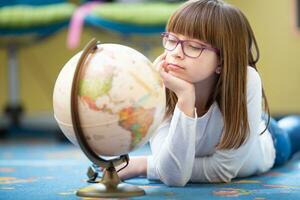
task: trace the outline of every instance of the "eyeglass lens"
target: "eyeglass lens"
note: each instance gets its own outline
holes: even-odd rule
[[[200,56],[200,55],[205,48],[204,46],[196,42],[185,40],[179,40],[177,37],[170,34],[164,34],[163,37],[163,45],[165,49],[171,51],[175,49],[180,42],[183,52],[186,56],[195,58],[196,57]]]

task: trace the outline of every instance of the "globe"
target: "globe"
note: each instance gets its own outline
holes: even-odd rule
[[[162,120],[165,110],[165,92],[162,81],[158,73],[154,68],[151,62],[141,53],[129,47],[117,44],[98,44],[96,50],[88,56],[83,65],[83,70],[79,77],[77,97],[78,101],[78,111],[80,118],[80,122],[84,137],[90,148],[99,156],[119,156],[128,153],[145,144],[154,133],[156,129]],[[53,97],[54,116],[60,128],[66,137],[74,144],[79,145],[74,132],[71,115],[71,93],[72,83],[77,64],[82,53],[82,51],[71,58],[61,70],[55,83]]]

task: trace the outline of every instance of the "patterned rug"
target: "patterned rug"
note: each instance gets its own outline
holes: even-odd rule
[[[78,148],[69,144],[61,144],[45,142],[28,142],[24,143],[8,142],[0,142],[0,199],[3,200],[55,199],[82,199],[75,195],[76,190],[90,184],[86,182],[87,179],[86,172],[90,162]],[[213,199],[211,200],[220,199],[271,200],[292,200],[300,199],[300,156],[296,155],[292,160],[282,167],[273,169],[268,173],[243,179],[234,180],[228,184],[189,184],[185,187],[168,187],[160,182],[150,181],[144,178],[137,178],[125,181],[127,183],[136,185],[144,189],[146,193],[145,196],[130,198],[134,199]],[[144,146],[129,155],[145,155],[149,154],[149,145]],[[91,198],[82,198],[86,200]]]

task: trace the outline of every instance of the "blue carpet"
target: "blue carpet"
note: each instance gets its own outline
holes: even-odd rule
[[[3,200],[52,199],[56,200],[61,199],[81,199],[74,194],[77,189],[88,185],[86,174],[87,168],[90,162],[79,149],[72,145],[67,144],[45,143],[8,143],[0,142],[0,199]],[[139,186],[146,191],[146,196],[131,198],[135,199],[221,199],[270,200],[283,200],[300,199],[300,157],[294,159],[282,167],[276,168],[265,174],[248,178],[233,180],[233,182],[228,184],[189,184],[185,187],[181,188],[175,187],[168,187],[160,182],[149,181],[144,178],[134,178],[125,182]],[[149,153],[149,148],[147,145],[130,154],[132,155],[144,155]]]

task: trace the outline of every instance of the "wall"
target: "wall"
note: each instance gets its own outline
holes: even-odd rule
[[[268,98],[269,103],[273,114],[286,114],[293,113],[300,114],[300,58],[300,35],[296,30],[294,24],[295,20],[294,9],[294,0],[286,0],[282,1],[278,0],[230,0],[229,2],[237,6],[245,13],[253,28],[258,41],[261,53],[261,59],[258,65],[262,75],[264,85]]]

